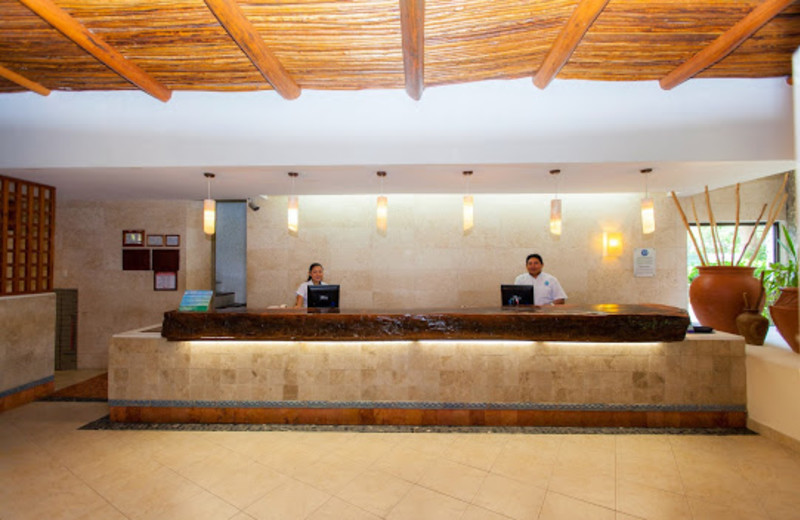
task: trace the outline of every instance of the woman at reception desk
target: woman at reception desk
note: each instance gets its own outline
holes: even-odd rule
[[[306,308],[308,305],[308,285],[327,285],[323,282],[324,272],[324,267],[319,263],[314,262],[310,266],[308,272],[308,280],[300,285],[296,292],[295,308]]]

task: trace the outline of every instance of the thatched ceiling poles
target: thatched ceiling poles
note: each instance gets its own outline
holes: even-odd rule
[[[268,47],[265,43],[252,23],[248,20],[235,0],[205,0],[206,4],[229,34],[263,76],[281,96],[287,99],[295,99],[300,95],[301,89]]]
[[[18,0],[24,5],[74,42],[125,79],[159,100],[166,102],[171,98],[171,91],[135,64],[127,59],[119,52],[62,9],[49,0]]]
[[[45,96],[49,95],[51,91],[40,84],[0,65],[0,77],[3,77],[21,86],[39,94]]]
[[[664,89],[668,90],[678,85],[721,60],[733,51],[754,33],[778,14],[786,7],[794,2],[792,0],[766,0],[752,11],[740,21],[696,54],[673,70],[660,80],[660,86]]]
[[[416,100],[420,100],[424,86],[424,0],[400,0],[401,22],[405,84],[406,91],[410,97]]]
[[[533,81],[538,88],[544,89],[567,62],[587,31],[608,3],[608,0],[581,0],[573,12],[568,21],[553,44],[539,69],[535,74]]]

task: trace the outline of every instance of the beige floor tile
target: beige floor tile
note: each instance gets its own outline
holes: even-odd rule
[[[190,519],[195,520],[209,520],[226,519],[236,514],[239,510],[231,504],[208,492],[204,491],[185,500],[166,503],[162,506],[145,510],[146,514],[136,515],[136,520]]]
[[[668,443],[663,442],[659,443],[637,443],[617,449],[616,466],[616,475],[618,480],[626,480],[634,482],[643,482],[652,487],[676,493],[683,493],[683,485],[680,472],[671,448]]]
[[[107,500],[124,514],[133,518],[147,517],[150,511],[160,510],[173,504],[179,504],[199,494],[203,489],[190,482],[170,469],[163,467],[153,472],[133,475],[123,480],[115,481],[112,486],[102,489],[101,493]]]
[[[425,487],[467,502],[471,502],[488,473],[473,467],[443,459],[439,459],[432,465],[428,469],[419,480],[418,484]]]
[[[336,448],[331,450],[326,456],[341,459],[347,459],[356,464],[367,467],[386,456],[396,447],[398,440],[394,437],[377,434],[358,437],[351,437],[338,444]]]
[[[569,463],[564,464],[560,461],[555,464],[552,475],[548,484],[548,490],[614,510],[616,502],[616,484],[613,470],[609,472],[600,467],[596,468],[577,460],[570,459]]]
[[[478,492],[472,501],[473,504],[517,520],[535,520],[539,514],[545,494],[545,490],[528,484],[524,484],[516,480],[502,476],[490,474],[484,480]]]
[[[206,489],[233,505],[241,509],[245,509],[266,494],[288,481],[288,477],[256,462],[252,462],[236,471],[224,473],[213,471],[216,478],[207,485]]]
[[[360,462],[354,461],[342,454],[337,453],[335,456],[325,457],[307,466],[297,469],[294,473],[294,478],[298,479],[326,492],[335,494],[343,488],[350,482],[366,470]]]
[[[491,469],[492,473],[501,475],[518,480],[524,483],[541,488],[546,488],[550,479],[557,456],[557,445],[542,446],[533,444],[527,445],[509,442],[499,454]]]
[[[307,518],[330,498],[330,495],[299,481],[289,479],[285,482],[248,507],[245,512],[257,520],[298,520]]]
[[[378,516],[359,508],[336,497],[332,497],[309,516],[309,520],[378,520],[382,517]]]
[[[688,498],[688,502],[692,513],[693,520],[716,520],[720,519],[729,520],[768,520],[770,517],[762,509],[743,508],[739,505],[735,503],[723,504],[712,503],[696,498]],[[798,511],[795,507],[794,512]]]
[[[641,517],[631,515],[617,511],[615,516],[615,520],[645,520]]]
[[[382,457],[375,461],[371,467],[374,469],[388,473],[410,482],[415,483],[420,479],[425,472],[437,459],[434,455],[408,447],[404,444],[396,447]]]
[[[554,492],[548,491],[543,501],[541,512],[538,518],[540,520],[572,520],[581,519],[604,520],[615,520],[615,512],[611,509],[605,508]]]
[[[469,505],[460,520],[508,520],[508,517],[474,505]]]
[[[460,520],[468,507],[467,503],[429,489],[414,485],[412,488],[386,517],[387,520]]]
[[[762,504],[763,508],[772,520],[794,520],[800,517],[800,494],[795,486],[795,492],[787,492],[779,490],[764,493]]]
[[[454,442],[461,436],[470,434],[455,434],[427,433],[426,432],[410,434],[399,441],[398,446],[402,446],[422,452],[432,456],[438,457]]]
[[[486,471],[490,470],[504,446],[503,437],[495,438],[494,434],[475,434],[457,438],[442,454],[443,457],[452,461]]]
[[[623,481],[617,487],[617,507],[619,511],[653,520],[692,520],[692,514],[685,495],[673,493],[638,483]]]
[[[408,492],[412,484],[395,476],[376,470],[370,469],[359,475],[344,487],[337,495],[341,499],[379,516],[386,516]]]

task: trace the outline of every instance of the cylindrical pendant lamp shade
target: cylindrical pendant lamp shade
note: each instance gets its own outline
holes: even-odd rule
[[[377,199],[376,222],[376,226],[378,231],[385,234],[387,229],[388,204],[388,200],[386,196],[380,195]]]
[[[215,232],[215,227],[216,213],[215,208],[216,204],[214,199],[206,199],[204,200],[203,223],[203,228],[204,232],[208,235],[213,235]]]
[[[550,232],[554,235],[561,235],[562,231],[562,222],[561,199],[551,199],[550,218]]]
[[[288,208],[287,215],[288,231],[294,234],[298,233],[299,227],[299,210],[298,197],[293,195],[288,197]]]
[[[469,195],[465,195],[463,198],[463,231],[466,232],[470,231],[474,226],[474,205],[473,196]]]
[[[641,200],[641,207],[642,229],[643,234],[649,234],[655,231],[654,202],[653,198],[648,197]]]

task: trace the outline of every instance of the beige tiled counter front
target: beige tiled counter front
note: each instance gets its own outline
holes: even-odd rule
[[[577,343],[502,341],[282,342],[213,341],[195,342],[168,342],[156,333],[135,332],[115,335],[111,343],[109,374],[109,400],[119,420],[137,420],[127,409],[146,409],[163,418],[167,409],[246,409],[251,411],[261,409],[329,410],[465,410],[482,422],[486,416],[475,411],[495,410],[520,412],[527,410],[550,413],[581,412],[669,414],[692,413],[743,414],[745,403],[745,344],[741,337],[723,333],[689,336],[682,342],[656,343]],[[327,422],[319,417],[312,422]]]

